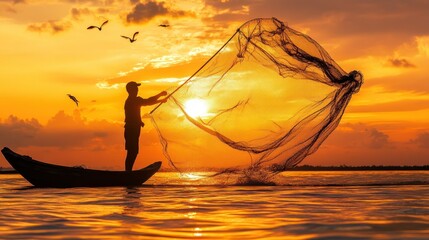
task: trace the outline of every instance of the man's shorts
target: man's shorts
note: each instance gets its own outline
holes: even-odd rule
[[[138,152],[139,148],[139,139],[141,128],[141,126],[125,126],[124,136],[125,140],[125,149],[129,151],[131,151],[133,150]]]

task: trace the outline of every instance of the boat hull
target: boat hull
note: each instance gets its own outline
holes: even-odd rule
[[[141,185],[157,172],[161,166],[161,162],[156,162],[142,169],[130,172],[122,171],[109,171],[86,169],[79,167],[69,167],[50,164],[35,160],[28,156],[24,156],[14,152],[8,148],[3,148],[1,151],[4,156],[13,168],[32,184],[37,187],[54,187],[58,188],[79,187],[96,187],[119,186],[137,186]]]

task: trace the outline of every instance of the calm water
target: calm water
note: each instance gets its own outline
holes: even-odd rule
[[[196,175],[188,175],[184,179],[173,173],[158,173],[143,186],[136,188],[127,188],[121,187],[101,188],[45,189],[28,188],[29,184],[18,175],[0,175],[0,239],[155,239],[159,238],[264,239],[429,239],[429,171],[363,171],[361,172],[294,172],[286,173],[276,179],[278,186],[233,186],[234,176],[223,176],[219,178],[201,178]]]

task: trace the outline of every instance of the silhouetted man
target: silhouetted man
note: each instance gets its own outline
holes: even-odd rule
[[[139,141],[140,131],[144,124],[141,119],[140,107],[144,106],[153,105],[162,102],[166,102],[166,99],[159,100],[160,97],[168,94],[164,91],[156,95],[146,99],[142,98],[138,96],[138,87],[142,84],[132,81],[127,83],[126,88],[129,95],[125,102],[124,108],[125,110],[125,129],[124,133],[125,141],[125,147],[127,151],[127,154],[125,162],[125,171],[132,171],[133,166],[139,150]]]

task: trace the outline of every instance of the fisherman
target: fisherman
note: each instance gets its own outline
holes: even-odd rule
[[[133,166],[139,151],[139,139],[141,127],[145,127],[143,121],[142,123],[140,109],[143,106],[147,106],[166,102],[168,98],[158,99],[162,96],[166,96],[168,92],[164,91],[156,95],[146,99],[138,96],[138,87],[142,84],[131,81],[126,84],[126,89],[129,95],[125,102],[124,108],[125,112],[125,124],[124,128],[125,148],[127,150],[127,154],[125,162],[125,171],[132,171]]]

